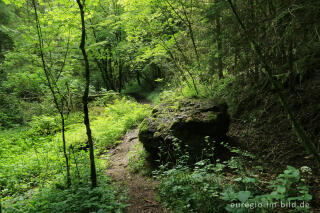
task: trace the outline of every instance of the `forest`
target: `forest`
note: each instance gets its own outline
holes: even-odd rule
[[[0,213],[61,213],[104,213],[121,212],[138,213],[197,212],[201,213],[286,212],[320,212],[320,0],[78,0],[0,0]]]

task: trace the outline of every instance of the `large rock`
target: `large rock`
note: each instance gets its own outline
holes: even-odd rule
[[[189,158],[188,162],[191,163],[201,159],[203,156],[203,149],[212,150],[214,145],[215,153],[211,153],[221,158],[227,150],[220,145],[219,142],[226,141],[226,134],[228,130],[230,121],[230,117],[227,112],[227,104],[221,104],[218,105],[210,101],[188,99],[185,100],[161,104],[153,109],[152,115],[145,119],[140,126],[139,135],[139,139],[143,144],[152,160],[155,161],[160,159],[162,162],[167,161],[175,162],[181,153],[189,153]],[[212,143],[212,141],[216,141],[216,143]]]

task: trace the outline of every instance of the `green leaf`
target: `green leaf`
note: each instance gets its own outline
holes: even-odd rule
[[[255,178],[245,177],[243,181],[243,183],[256,183],[259,181]]]
[[[242,178],[240,177],[234,179],[235,182],[239,182],[242,181]]]
[[[251,194],[251,192],[249,191],[239,191],[237,196],[238,200],[242,202],[243,203],[247,201]]]
[[[286,191],[286,187],[282,186],[278,186],[277,189],[277,190],[280,194],[284,194]]]
[[[161,82],[165,79],[161,78],[157,78],[156,80],[153,80],[157,82]]]

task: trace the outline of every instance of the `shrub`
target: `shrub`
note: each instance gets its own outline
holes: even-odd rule
[[[58,118],[44,115],[40,116],[34,116],[29,124],[31,128],[29,131],[30,135],[38,135],[42,136],[51,135],[57,132],[61,129],[59,120]]]

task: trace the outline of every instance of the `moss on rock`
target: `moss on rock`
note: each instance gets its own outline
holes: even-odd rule
[[[212,140],[221,141],[225,141],[230,122],[230,118],[227,112],[227,108],[226,104],[217,105],[211,101],[188,99],[183,99],[178,102],[161,104],[154,108],[152,114],[141,123],[139,133],[139,139],[150,154],[151,160],[158,160],[159,153],[161,146],[162,155],[168,155],[164,158],[168,161],[175,161],[167,156],[174,156],[176,151],[173,147],[177,146],[177,144],[183,149],[189,153],[191,161],[196,161],[201,157],[202,149],[206,147],[205,137],[209,136]],[[187,151],[184,147],[188,147]]]

